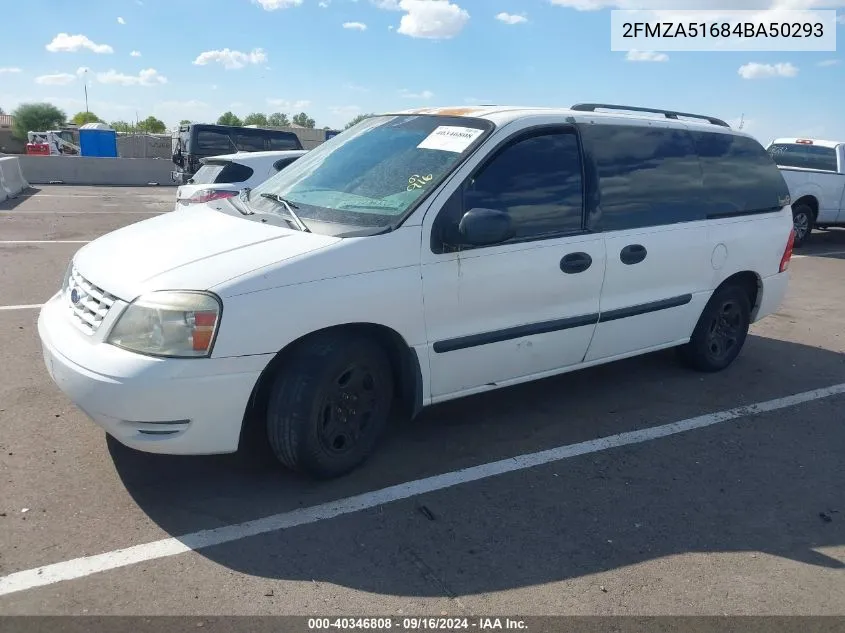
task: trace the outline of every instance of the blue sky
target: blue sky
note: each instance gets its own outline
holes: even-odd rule
[[[84,109],[83,84],[87,75],[90,110],[109,121],[154,115],[171,125],[183,118],[211,122],[228,109],[241,116],[254,111],[308,112],[320,126],[341,126],[357,114],[421,106],[491,103],[564,107],[580,101],[623,103],[706,113],[737,123],[744,114],[745,129],[765,142],[776,136],[810,136],[845,140],[845,54],[837,52],[674,52],[644,55],[633,61],[624,52],[610,52],[610,8],[640,8],[633,0],[178,0],[74,0],[72,11],[59,0],[28,0],[14,2],[15,24],[31,27],[5,31],[0,41],[0,107],[9,112],[21,102],[49,100],[71,114]],[[756,7],[839,8],[838,38],[845,34],[845,0],[822,3],[810,0],[734,0],[720,4],[729,8]],[[709,0],[651,0],[650,8],[664,4],[673,9],[719,7]]]

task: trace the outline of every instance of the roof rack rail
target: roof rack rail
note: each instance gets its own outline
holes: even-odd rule
[[[604,109],[625,110],[636,112],[642,112],[662,114],[669,119],[678,119],[679,116],[706,120],[712,124],[730,128],[726,122],[718,118],[702,115],[673,111],[633,106],[629,106],[612,104],[586,103],[580,103],[571,106],[570,110],[581,111],[594,111],[600,108]]]

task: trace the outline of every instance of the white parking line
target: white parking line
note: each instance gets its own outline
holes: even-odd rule
[[[845,393],[845,382],[836,385],[649,428],[638,430],[519,456],[409,482],[343,499],[273,515],[260,519],[165,539],[13,573],[0,578],[0,596],[79,578],[151,560],[163,558],[271,532],[306,525],[463,484],[605,450],[649,441],[734,420],[743,417],[781,409]]]
[[[0,306],[0,311],[11,310],[15,310],[32,309],[41,308],[43,304],[24,304],[22,305],[18,305]]]
[[[0,241],[0,245],[5,244],[10,244],[14,245],[21,244],[85,244],[90,242],[90,240],[4,240]]]

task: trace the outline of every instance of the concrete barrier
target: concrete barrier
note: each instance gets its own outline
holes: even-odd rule
[[[15,197],[30,186],[24,177],[22,173],[19,158],[11,156],[0,157],[0,201]]]
[[[52,184],[142,186],[152,183],[160,185],[176,185],[171,181],[170,173],[174,167],[170,160],[154,159],[110,158],[70,156],[20,156],[19,160],[24,175],[31,184]]]

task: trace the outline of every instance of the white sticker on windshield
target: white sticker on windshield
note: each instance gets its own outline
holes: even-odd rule
[[[439,126],[416,147],[423,149],[429,149],[461,153],[477,138],[484,132],[480,129],[455,126]]]

